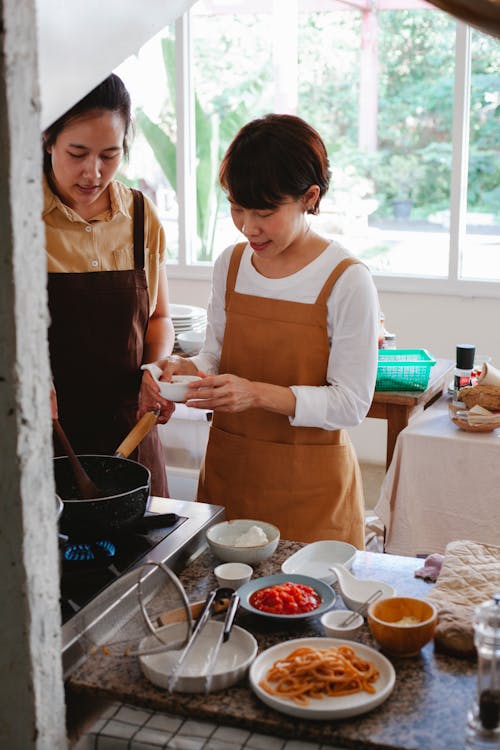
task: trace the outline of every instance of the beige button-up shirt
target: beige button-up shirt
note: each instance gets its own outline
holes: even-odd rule
[[[44,208],[42,216],[45,224],[47,263],[47,271],[58,273],[75,273],[120,270],[129,270],[134,267],[133,244],[133,199],[131,189],[116,180],[109,185],[111,208],[88,221],[84,220],[74,211],[63,203],[51,190],[44,178]],[[165,234],[155,207],[145,195],[145,264],[151,315],[156,307],[160,269],[164,272],[163,267],[166,251]]]

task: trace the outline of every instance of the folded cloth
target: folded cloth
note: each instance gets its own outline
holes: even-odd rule
[[[444,556],[438,553],[434,553],[426,557],[424,562],[424,566],[415,571],[414,576],[428,581],[435,582],[439,576],[444,558]]]
[[[476,606],[487,600],[500,590],[500,546],[482,544],[467,540],[458,540],[447,545],[440,573],[436,584],[426,598],[438,607],[438,622],[435,634],[435,644],[437,649],[459,656],[470,657],[475,655],[472,620],[473,613]]]

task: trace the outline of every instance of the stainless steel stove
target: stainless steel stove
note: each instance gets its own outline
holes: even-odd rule
[[[109,538],[95,540],[89,545],[80,540],[72,547],[64,547],[61,563],[61,596],[63,667],[65,677],[69,676],[87,655],[91,645],[105,642],[112,627],[129,616],[137,602],[137,588],[133,587],[120,589],[118,584],[123,574],[149,562],[163,562],[177,574],[206,547],[205,532],[213,524],[225,519],[224,507],[200,503],[153,497],[148,504],[147,520],[151,528],[141,527],[125,535],[109,535]],[[148,578],[148,586],[154,588],[156,575],[160,579],[157,569],[152,566]],[[119,594],[113,595],[118,588]]]

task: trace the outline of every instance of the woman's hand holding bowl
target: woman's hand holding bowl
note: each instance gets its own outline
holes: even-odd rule
[[[139,395],[139,408],[137,414],[138,420],[145,413],[149,411],[160,411],[156,421],[160,424],[165,424],[170,418],[176,407],[173,402],[162,397],[159,391],[159,388],[152,375],[149,371],[144,370]]]

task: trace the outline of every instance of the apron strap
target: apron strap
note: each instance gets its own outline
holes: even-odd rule
[[[338,279],[349,266],[359,263],[361,262],[354,258],[346,258],[338,264],[333,270],[327,279],[320,292],[316,300],[316,304],[326,304],[333,287]]]
[[[247,244],[245,241],[241,243],[238,243],[234,246],[231,257],[226,282],[225,309],[228,310],[229,296],[234,290],[237,276],[243,252]]]
[[[134,253],[134,269],[139,270],[144,269],[145,265],[144,234],[144,197],[142,192],[135,189],[131,189],[133,196],[134,213],[133,216],[133,231]]]

